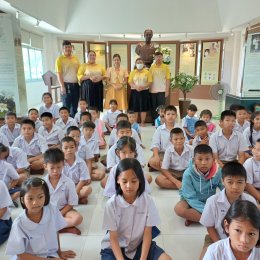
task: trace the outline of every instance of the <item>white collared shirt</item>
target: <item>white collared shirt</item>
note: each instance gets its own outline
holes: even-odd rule
[[[79,145],[76,155],[85,161],[86,160],[94,158],[94,154],[87,145],[83,143],[79,143]]]
[[[48,185],[50,194],[50,199],[51,203],[61,209],[67,205],[75,206],[78,205],[78,197],[75,186],[74,182],[69,178],[63,174],[61,174],[60,177],[59,181],[55,189],[53,187],[49,179],[49,175],[45,176],[44,179]]]
[[[244,130],[248,127],[250,127],[250,122],[246,120],[244,122],[242,126],[239,124],[237,118],[236,121],[234,129],[235,130],[243,134]]]
[[[42,126],[42,120],[41,122],[38,118],[34,123],[35,123],[35,128],[36,132],[38,132],[40,127]]]
[[[49,133],[46,128],[43,126],[40,127],[38,133],[43,137],[44,137],[48,145],[54,145],[59,144],[63,137],[64,137],[64,133],[58,126],[54,125],[53,126]]]
[[[64,174],[68,177],[76,184],[77,184],[81,181],[87,180],[91,180],[90,179],[89,171],[86,165],[85,161],[80,158],[76,156],[74,163],[71,165],[70,165],[65,161],[64,167],[63,170],[63,174]]]
[[[0,133],[0,143],[1,143],[7,147],[11,147],[10,146],[9,142],[6,136],[2,133]]]
[[[99,141],[97,137],[97,135],[93,134],[96,132],[94,132],[89,140],[87,140],[83,137],[85,136],[81,136],[80,142],[80,146],[84,145],[88,146],[89,150],[95,155],[99,154],[100,153],[99,148]]]
[[[196,135],[193,140],[192,143],[192,145],[194,148],[201,143],[202,140],[200,136]],[[208,132],[208,140],[210,140],[211,133]]]
[[[17,147],[9,147],[9,154],[6,160],[8,163],[12,164],[15,169],[27,169],[29,166],[30,165],[27,159],[27,156],[25,152],[21,149]]]
[[[8,127],[7,124],[3,125],[0,129],[0,133],[3,133],[7,138],[10,145],[12,145],[12,144],[16,138],[20,135],[20,125],[16,123],[14,128],[12,132]]]
[[[209,147],[210,145],[214,153],[217,153],[218,155],[219,160],[229,161],[233,161],[237,159],[237,157],[240,152],[244,152],[248,150],[248,146],[246,143],[245,139],[241,133],[233,130],[233,131],[229,139],[228,139],[223,135],[222,128],[211,135],[209,143]]]
[[[117,116],[122,112],[118,110],[117,110],[113,112],[113,110],[112,112],[110,108],[105,114],[104,112],[103,118],[103,122],[108,124],[111,127],[115,127],[116,123]]]
[[[213,227],[216,229],[220,239],[223,239],[227,237],[222,227],[222,221],[225,216],[231,205],[228,200],[225,192],[225,188],[223,190],[208,198],[201,217],[200,222],[203,226],[208,227]],[[255,204],[256,206],[256,201],[251,195],[244,193],[242,193],[240,197],[241,200],[246,200],[251,202]]]
[[[5,184],[1,179],[0,182],[0,209],[7,208],[7,209],[4,214],[0,219],[3,220],[9,220],[11,216],[11,212],[10,211],[9,206],[13,205],[13,203],[7,188]]]
[[[243,135],[246,140],[247,146],[250,147],[252,146],[252,145],[249,139],[251,134],[250,131],[250,127],[249,127],[245,129],[243,133]],[[256,131],[253,127],[252,136],[252,141],[253,145],[254,146],[256,142],[260,137],[260,131]]]
[[[252,184],[254,187],[259,188],[260,188],[260,161],[257,161],[253,158],[248,158],[243,165],[246,170],[247,174],[247,183]]]
[[[62,118],[60,118],[56,121],[55,125],[57,126],[63,131],[64,135],[66,135],[67,129],[71,126],[78,126],[76,122],[73,118],[69,117],[67,122],[66,123],[65,125],[64,120],[63,122]]]
[[[39,109],[39,116],[43,115],[41,114],[45,112],[50,112],[55,119],[59,118],[59,111],[60,107],[58,105],[54,104],[52,104],[48,109],[44,103]]]
[[[9,238],[7,244],[6,250],[6,254],[12,256],[11,260],[19,260],[17,255],[25,253],[31,254],[39,257],[46,258],[50,256],[59,258],[57,253],[59,248],[57,236],[57,232],[67,226],[67,224],[57,207],[50,204],[43,207],[43,214],[41,219],[39,223],[34,222],[28,218],[25,210],[14,220]]]
[[[2,180],[6,185],[8,187],[10,183],[14,180],[18,180],[19,179],[19,175],[11,164],[3,160],[0,160],[0,180]]]
[[[45,139],[40,135],[36,133],[34,133],[34,135],[32,139],[29,143],[25,140],[24,136],[20,135],[20,136],[16,138],[12,146],[15,147],[17,147],[23,150],[27,155],[28,156],[36,156],[40,154],[43,154],[48,148],[48,146]]]
[[[161,168],[167,170],[171,170],[169,169],[181,171],[186,169],[188,168],[190,159],[193,157],[193,152],[194,148],[191,146],[187,144],[184,144],[184,148],[182,154],[180,155],[176,152],[174,147],[172,143],[166,150],[164,156]]]
[[[160,224],[160,218],[158,212],[154,203],[152,199],[148,194],[144,192],[141,196],[136,199],[133,204],[130,204],[124,200],[123,196],[115,195],[108,200],[106,204],[105,209],[103,221],[103,229],[110,231],[117,231],[118,237],[119,246],[125,248],[125,255],[131,259],[134,257],[137,248],[141,243],[143,239],[144,231],[144,227],[149,227],[156,226]],[[102,240],[101,245],[102,249],[111,248],[110,237],[109,231]]]

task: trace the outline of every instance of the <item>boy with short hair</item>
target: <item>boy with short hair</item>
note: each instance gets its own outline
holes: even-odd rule
[[[11,145],[12,145],[16,137],[17,138],[20,134],[20,126],[17,122],[17,118],[16,113],[12,112],[7,112],[5,115],[5,123],[0,129],[0,133],[4,134],[7,138],[10,146]]]
[[[91,112],[85,111],[87,112],[82,112],[80,116],[80,121],[79,125],[78,125],[80,129],[81,129],[84,122],[92,121],[92,117],[90,113]]]
[[[79,125],[80,123],[80,118],[82,113],[87,112],[88,105],[86,100],[84,99],[80,99],[78,103],[79,111],[75,114],[74,118],[77,124]]]
[[[79,199],[79,204],[87,204],[88,200],[88,196],[91,194],[92,190],[91,185],[90,187],[91,180],[88,169],[84,160],[83,161],[80,157],[76,156],[76,152],[77,146],[75,141],[72,137],[66,136],[61,141],[61,148],[64,154],[65,161],[64,163],[63,174],[64,174],[71,179],[75,183],[76,189]]]
[[[234,129],[235,130],[243,134],[244,130],[248,127],[250,126],[250,122],[249,122],[246,120],[247,116],[247,109],[243,106],[239,106],[236,111],[236,121]]]
[[[201,217],[200,223],[207,228],[208,233],[205,237],[204,246],[201,255],[200,259],[202,259],[209,245],[219,240],[227,237],[227,236],[223,229],[222,225],[222,221],[226,214],[232,203],[238,199],[251,201],[256,205],[256,200],[250,195],[245,193],[244,190],[246,186],[247,174],[245,169],[240,163],[236,162],[229,162],[224,165],[222,172],[222,181],[225,188],[220,192],[219,192],[207,199],[206,204]]]
[[[79,235],[81,234],[80,230],[76,226],[82,223],[83,219],[82,215],[72,207],[78,205],[78,196],[76,190],[75,185],[71,179],[64,174],[62,172],[64,165],[64,155],[62,151],[58,148],[49,148],[44,154],[44,167],[48,174],[44,178],[48,186],[50,194],[50,201],[53,205],[58,207],[61,213],[68,225],[66,229],[62,230],[62,232],[71,233]]]
[[[245,151],[249,150],[244,137],[240,132],[234,130],[236,116],[235,112],[230,110],[226,110],[221,113],[220,124],[221,129],[212,134],[210,138],[209,144],[213,151],[214,157],[221,168],[223,167],[226,162],[239,160],[237,161],[243,164],[245,160]]]
[[[58,126],[54,124],[54,120],[53,115],[49,112],[45,112],[41,114],[41,120],[43,125],[40,127],[38,133],[43,137],[44,137],[49,147],[58,147],[62,138],[64,137],[64,133],[63,132]]]
[[[199,222],[207,200],[210,196],[215,195],[217,187],[223,190],[223,185],[221,181],[221,170],[218,166],[214,161],[213,153],[211,147],[205,144],[201,144],[196,146],[194,150],[194,157],[189,163],[189,167],[184,171],[182,182],[182,186],[179,193],[180,193],[181,200],[175,206],[174,210],[177,215],[181,217],[186,219],[185,226],[189,226],[193,222]]]
[[[32,120],[28,119],[24,119],[21,123],[21,135],[14,140],[13,147],[17,147],[21,149],[25,152],[26,152],[28,161],[30,164],[30,173],[33,174],[43,174],[44,172],[43,158],[43,154],[48,148],[48,146],[44,138],[40,135],[36,133],[35,132],[35,124]]]
[[[60,117],[56,122],[55,125],[59,127],[63,132],[65,136],[66,132],[66,131],[68,127],[73,126],[77,126],[76,120],[69,116],[70,114],[70,112],[68,108],[66,107],[62,107],[59,109],[59,113]]]
[[[187,110],[187,114],[182,120],[182,126],[185,131],[187,136],[189,140],[194,138],[195,134],[195,124],[198,119],[195,115],[198,109],[197,109],[196,105],[192,104],[190,104]]]
[[[182,178],[184,171],[188,168],[189,162],[193,155],[193,147],[185,143],[185,138],[183,130],[180,128],[173,128],[170,133],[170,139],[171,145],[166,149],[163,160],[161,168],[161,174],[156,177],[155,181],[157,185],[161,188],[172,189],[180,189],[182,182]]]
[[[205,144],[209,145],[209,142],[210,136],[208,132],[208,128],[206,122],[202,120],[198,120],[195,124],[195,135],[194,139],[189,140],[192,141],[192,146],[195,147],[199,144]]]
[[[137,113],[133,112],[135,111],[129,110],[127,113],[129,120],[130,124],[131,122],[131,127],[137,132],[140,139],[141,141],[141,130],[140,125],[136,122],[138,114],[138,111]]]
[[[28,110],[28,118],[33,121],[34,121],[35,125],[36,132],[38,132],[39,128],[42,126],[42,122],[39,119],[39,113],[37,109],[36,108],[32,108]]]

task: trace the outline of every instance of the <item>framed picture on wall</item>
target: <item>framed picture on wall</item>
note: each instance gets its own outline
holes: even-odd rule
[[[96,63],[99,64],[103,65],[106,69],[107,67],[107,60],[106,47],[106,43],[102,42],[89,42],[87,43],[88,49],[88,51],[91,50],[95,51],[96,55]]]
[[[85,42],[83,41],[71,41],[72,46],[73,54],[74,55],[78,58],[80,63],[85,63]]]

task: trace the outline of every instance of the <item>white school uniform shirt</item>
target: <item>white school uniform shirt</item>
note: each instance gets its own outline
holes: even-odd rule
[[[188,168],[190,159],[193,157],[193,152],[194,148],[191,146],[187,144],[184,144],[184,149],[181,155],[180,155],[176,152],[174,147],[172,143],[166,150],[164,156],[161,168],[167,170],[171,169],[180,171],[184,170]]]
[[[122,112],[118,110],[117,110],[113,112],[110,108],[105,114],[104,112],[103,118],[103,122],[108,124],[111,127],[115,127],[116,123],[117,116]]]
[[[43,214],[41,219],[39,223],[35,223],[28,218],[25,210],[14,220],[9,238],[7,243],[6,252],[7,255],[10,255],[12,260],[18,260],[18,254],[28,253],[39,257],[46,258],[50,256],[59,258],[57,252],[59,248],[57,236],[57,232],[67,226],[67,224],[57,207],[50,204],[43,207]]]
[[[233,161],[237,159],[237,156],[239,152],[244,152],[248,150],[248,146],[246,143],[245,139],[241,133],[237,131],[233,131],[229,139],[226,138],[223,134],[222,129],[221,129],[216,132],[212,134],[209,141],[209,146],[213,149],[213,153],[217,153],[218,155],[219,160],[229,161]]]
[[[11,147],[10,146],[9,142],[6,136],[2,133],[0,133],[0,143],[1,143],[7,147]]]
[[[40,154],[43,154],[48,148],[48,146],[46,140],[40,135],[36,133],[34,133],[34,135],[32,139],[29,143],[25,140],[24,136],[20,135],[20,136],[16,138],[12,146],[15,147],[17,147],[23,150],[27,155],[28,156],[36,156]]]
[[[10,147],[9,150],[9,154],[6,160],[8,163],[12,164],[15,169],[27,169],[29,166],[30,165],[27,159],[27,156],[25,152],[21,149],[17,147]]]
[[[0,180],[2,180],[6,185],[8,187],[10,183],[14,180],[18,180],[19,179],[19,175],[11,164],[3,160],[0,160]]]
[[[243,134],[244,130],[248,127],[250,127],[250,122],[246,120],[244,122],[242,126],[238,123],[238,121],[237,119],[235,125],[234,130],[235,130]]]
[[[37,133],[38,132],[40,127],[44,124],[41,123],[43,122],[38,119],[34,122],[35,124],[35,128]]]
[[[193,140],[192,143],[192,145],[194,148],[201,143],[202,140],[200,136],[196,135]],[[208,140],[210,140],[211,133],[208,132]]]
[[[105,188],[104,187],[103,195],[107,197],[112,197],[115,193],[116,195],[115,181],[116,169],[118,164],[114,166],[113,166],[110,171],[108,177]],[[145,192],[150,193],[151,193],[151,187],[148,182],[144,173],[145,183]]]
[[[11,216],[11,214],[9,206],[13,205],[13,203],[7,188],[5,184],[1,179],[0,181],[0,209],[7,208],[6,212],[4,214],[0,219],[3,220],[9,220]]]
[[[49,179],[49,175],[45,176],[44,179],[46,182],[49,188],[50,196],[50,200],[52,204],[56,206],[60,209],[67,205],[75,206],[78,205],[78,197],[75,186],[74,182],[68,177],[61,173],[59,181],[55,189],[53,187]]]
[[[160,150],[158,151],[162,151],[164,152],[170,144],[170,130],[166,128],[165,122],[163,125],[161,125],[158,127],[153,135],[152,142],[150,149],[157,148]],[[187,137],[185,132],[181,126],[177,123],[175,121],[174,128],[180,128],[182,129],[186,140],[187,140]]]
[[[247,174],[247,183],[251,184],[255,187],[259,189],[260,187],[260,161],[258,161],[253,158],[248,158],[243,165],[246,170]]]
[[[108,150],[107,155],[107,169],[108,169],[119,163],[120,160],[116,153],[117,144],[115,144]],[[143,168],[145,165],[144,153],[142,147],[138,144],[136,144],[137,159]]]
[[[219,235],[220,239],[223,239],[227,237],[221,225],[222,221],[225,216],[231,205],[228,200],[225,192],[225,188],[223,190],[208,198],[201,216],[200,221],[201,224],[206,227],[214,227]],[[256,201],[251,195],[244,193],[242,193],[240,197],[241,200],[246,200],[251,202],[255,204],[256,206]]]
[[[154,203],[152,199],[148,194],[144,192],[141,196],[136,199],[133,204],[130,204],[124,200],[123,196],[115,195],[108,200],[106,204],[105,209],[103,221],[103,229],[110,231],[117,231],[119,245],[121,248],[125,248],[125,253],[128,258],[133,259],[137,248],[143,240],[144,230],[145,227],[149,227],[156,226],[160,224],[160,218],[158,212]],[[109,231],[107,232],[101,243],[101,249],[111,248],[110,237]]]
[[[38,133],[43,137],[44,137],[48,145],[54,145],[59,144],[63,137],[65,136],[64,133],[58,126],[54,125],[53,126],[49,133],[46,128],[43,126],[40,127]]]
[[[67,129],[71,126],[78,126],[75,120],[76,119],[74,119],[70,117],[69,116],[67,123],[65,124],[61,118],[58,119],[55,124],[57,126],[63,131],[64,135],[66,135]]]
[[[110,134],[108,142],[109,147],[110,146],[112,146],[116,143],[118,139],[117,134],[117,129],[115,128],[114,127]],[[142,143],[139,136],[138,135],[138,134],[135,129],[131,128],[132,132],[132,136],[130,137],[134,138],[137,144],[141,145]]]
[[[52,104],[48,109],[44,103],[39,109],[39,116],[43,115],[41,114],[45,112],[50,112],[53,116],[53,118],[59,118],[59,111],[60,107],[58,105],[54,104]]]
[[[69,165],[65,160],[64,164],[63,173],[64,174],[68,177],[76,184],[77,184],[81,181],[87,180],[91,180],[90,179],[89,171],[85,162],[85,161],[80,158],[76,156],[74,163],[71,165]]]
[[[78,149],[76,153],[76,155],[85,161],[86,160],[94,158],[94,154],[86,144],[82,143],[80,143]]]
[[[79,125],[80,121],[80,117],[83,112],[79,111],[75,114],[74,118],[77,124]],[[85,112],[88,110],[84,111]]]
[[[14,128],[12,132],[8,127],[7,124],[3,125],[0,129],[0,133],[4,134],[7,138],[10,145],[12,145],[12,144],[16,138],[20,135],[20,125],[16,123]]]
[[[96,132],[94,132],[89,140],[87,140],[83,137],[85,136],[81,136],[80,143],[80,145],[86,145],[94,155],[99,154],[100,154],[99,147],[99,140],[94,133]]]
[[[247,146],[251,147],[252,145],[250,142],[249,138],[251,134],[250,133],[250,127],[249,127],[245,129],[243,133],[243,135],[246,140]],[[252,138],[253,146],[254,146],[256,142],[260,137],[260,131],[256,131],[253,127],[252,136]]]
[[[204,254],[203,260],[236,260],[236,258],[234,255],[230,245],[230,240],[231,239],[227,238],[218,241],[210,245],[207,250],[205,256]],[[254,247],[251,252],[249,258],[248,256],[247,260],[255,260],[260,259],[260,248],[258,248]]]

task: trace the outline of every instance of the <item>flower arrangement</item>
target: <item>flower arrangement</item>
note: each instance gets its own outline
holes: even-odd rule
[[[198,77],[189,75],[185,73],[179,73],[173,78],[171,78],[171,88],[174,89],[178,89],[182,91],[184,98],[185,101],[186,99],[187,93],[191,91],[196,84],[198,83],[199,79]]]
[[[5,117],[3,116],[7,113],[6,112],[10,111],[14,111],[15,113],[15,104],[13,96],[11,96],[11,95],[4,92],[0,92],[0,117]]]
[[[162,47],[164,48],[158,47],[155,52],[161,52],[163,55],[163,63],[169,65],[171,62],[171,52],[172,50],[168,47]]]

